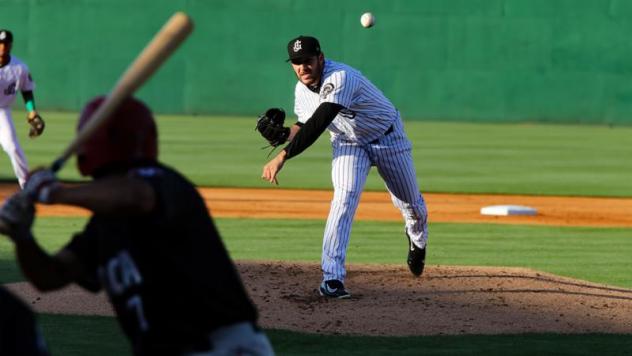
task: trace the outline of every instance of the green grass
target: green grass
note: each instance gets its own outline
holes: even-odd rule
[[[616,127],[542,124],[489,124],[425,122],[407,121],[405,125],[414,147],[413,155],[421,188],[427,192],[512,193],[554,195],[632,196],[632,187],[630,159],[632,155],[632,127]],[[271,187],[259,178],[268,150],[261,150],[264,141],[254,130],[255,118],[192,116],[158,116],[161,159],[180,170],[197,184],[208,186]],[[289,188],[330,189],[331,149],[328,142],[328,134],[324,134],[314,146],[289,162],[280,176],[281,187]],[[26,125],[17,125],[18,133],[32,166],[49,164],[64,148],[74,134],[75,114],[57,113],[45,113],[48,122],[46,134],[36,140],[26,139]],[[367,183],[368,190],[383,190],[383,182],[373,171]],[[13,178],[7,155],[0,155],[0,170],[6,178]],[[59,175],[64,179],[79,179],[72,161]],[[21,117],[22,113],[16,112],[14,117]]]
[[[336,355],[479,355],[620,355],[629,355],[632,350],[632,336],[620,335],[553,335],[549,334],[501,335],[492,336],[484,335],[452,336],[402,337],[358,337],[323,335],[308,335],[283,331],[271,330],[268,334],[278,354],[287,355],[316,355],[330,354],[333,348]]]
[[[76,217],[70,218],[54,218],[37,218],[35,222],[34,233],[44,248],[50,252],[54,252],[60,249],[69,241],[71,236],[76,232],[82,231],[87,218],[80,218]],[[14,246],[8,239],[3,236],[0,239],[0,283],[5,283],[23,280],[22,276],[14,260]]]
[[[632,277],[629,260],[632,255],[632,229],[525,226],[512,225],[432,223],[430,227],[430,236],[427,263],[438,265],[469,265],[526,267],[561,275],[602,283],[632,288]],[[228,249],[234,259],[245,260],[267,260],[308,261],[319,263],[324,222],[319,220],[248,220],[247,225],[241,219],[217,219],[217,224]],[[403,264],[406,252],[406,242],[400,223],[358,221],[354,225],[348,251],[348,263],[376,263]],[[73,232],[80,231],[85,218],[69,218],[47,217],[37,219],[35,234],[40,242],[51,252],[63,247]],[[3,282],[22,280],[21,276],[14,263],[13,248],[10,242],[4,239],[0,241],[0,275]]]
[[[40,314],[38,320],[50,351],[52,355],[75,356],[98,356],[131,355],[130,345],[113,317]]]
[[[411,337],[375,337],[345,336],[305,334],[280,330],[268,330],[267,333],[278,355],[318,355],[329,354],[346,355],[500,355],[628,355],[632,350],[632,335],[607,335],[599,334],[577,335],[534,334],[516,335],[497,335],[437,336]],[[45,314],[39,316],[39,321],[48,344],[53,355],[75,356],[92,355],[90,356],[131,355],[130,348],[113,317],[51,315]]]

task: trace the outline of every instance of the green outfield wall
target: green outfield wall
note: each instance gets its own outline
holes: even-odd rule
[[[275,0],[0,0],[0,26],[13,30],[15,36],[14,53],[30,65],[38,86],[36,97],[40,107],[46,109],[76,110],[91,96],[108,91],[133,58],[172,13],[177,10],[189,12],[196,24],[196,30],[184,46],[139,93],[157,112],[203,114],[254,115],[271,106],[282,106],[291,112],[294,78],[288,64],[284,63],[287,40],[299,34],[311,34],[319,37],[326,56],[351,64],[362,71],[390,97],[406,118],[423,120],[540,121],[632,124],[632,0],[370,0]],[[378,20],[372,29],[361,28],[359,18],[364,11],[372,11]]]

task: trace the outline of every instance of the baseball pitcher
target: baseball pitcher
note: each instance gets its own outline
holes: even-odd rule
[[[279,127],[279,109],[267,112],[258,119],[258,130],[271,145],[279,145],[289,140],[289,144],[275,157],[263,167],[262,178],[278,185],[277,176],[285,162],[308,148],[325,130],[329,130],[333,151],[332,174],[334,194],[324,234],[322,257],[323,280],[319,289],[321,295],[336,298],[349,298],[350,294],[344,287],[346,253],[353,219],[370,169],[374,165],[383,179],[394,204],[402,213],[405,223],[405,234],[408,240],[408,252],[407,263],[414,276],[421,276],[425,263],[426,247],[428,238],[426,205],[418,186],[411,151],[411,145],[405,133],[399,113],[382,92],[357,70],[345,64],[325,59],[317,38],[306,36],[299,36],[288,43],[287,49],[292,68],[298,79],[295,89],[294,111],[299,120],[291,128]]]

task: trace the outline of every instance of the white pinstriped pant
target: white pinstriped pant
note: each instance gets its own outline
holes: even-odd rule
[[[334,188],[334,194],[324,234],[322,260],[323,280],[336,279],[344,282],[346,274],[345,265],[346,253],[349,241],[353,219],[371,166],[376,166],[391,196],[393,203],[401,212],[405,222],[406,230],[415,244],[422,248],[426,245],[428,237],[427,226],[427,211],[424,199],[418,187],[411,151],[411,145],[404,132],[400,119],[394,123],[394,131],[383,137],[376,143],[363,145],[344,140],[339,136],[333,139],[332,179]],[[408,241],[401,240],[402,252]],[[403,234],[397,238],[405,239]]]
[[[0,107],[0,144],[9,157],[12,164],[15,176],[16,176],[21,187],[23,186],[28,175],[28,164],[24,153],[19,143],[13,123],[11,115],[11,108]]]

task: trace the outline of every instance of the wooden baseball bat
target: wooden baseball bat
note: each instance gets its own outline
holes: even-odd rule
[[[58,172],[67,160],[79,147],[82,143],[107,122],[110,116],[126,97],[130,95],[142,85],[164,62],[179,46],[193,30],[193,23],[189,16],[182,12],[177,12],[168,20],[122,75],[116,84],[106,97],[103,103],[93,114],[91,118],[65,150],[52,164],[50,169],[54,172]]]

